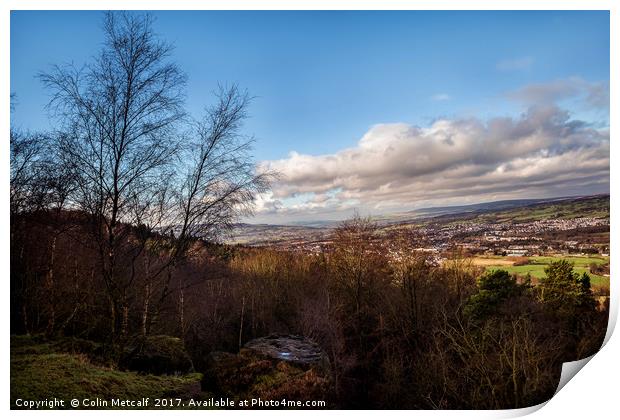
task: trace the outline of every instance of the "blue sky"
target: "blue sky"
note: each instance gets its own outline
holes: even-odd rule
[[[295,162],[290,152],[309,158],[304,162],[321,169],[321,157],[343,157],[344,151],[358,149],[362,138],[376,136],[377,125],[382,125],[391,136],[403,136],[398,127],[430,128],[439,121],[455,122],[475,119],[486,124],[495,117],[513,118],[515,125],[532,106],[550,105],[569,114],[566,122],[581,120],[601,134],[604,145],[609,109],[588,99],[606,90],[609,79],[609,12],[422,12],[251,12],[167,11],[155,13],[155,31],[176,46],[174,58],[189,77],[187,107],[196,117],[211,99],[210,92],[220,83],[238,83],[256,97],[245,129],[256,137],[255,157],[286,173]],[[25,129],[47,129],[50,123],[43,108],[48,98],[34,74],[56,63],[84,63],[95,54],[102,41],[100,12],[37,11],[14,11],[11,15],[11,91],[17,94],[17,108],[12,118],[15,125]],[[415,205],[397,193],[383,209],[370,195],[405,180],[387,178],[374,189],[361,183],[337,181],[353,175],[334,174],[330,183],[303,185],[303,174],[291,173],[258,210],[266,220],[275,215],[293,220],[315,217],[335,217],[356,207],[374,213],[430,204],[459,203],[472,196],[481,201],[507,195],[505,186],[492,193],[426,197]],[[608,188],[599,182],[595,188],[576,181],[565,190],[599,192]],[[322,194],[340,207],[303,207]],[[558,191],[542,188],[529,191],[515,190],[515,195],[549,195]],[[544,151],[527,149],[528,156]]]

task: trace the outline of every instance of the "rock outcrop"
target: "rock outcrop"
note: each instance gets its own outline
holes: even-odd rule
[[[317,344],[301,336],[289,335],[271,335],[250,341],[241,350],[238,354],[219,352],[214,352],[209,355],[202,381],[202,388],[219,396],[243,399],[260,398],[264,400],[279,400],[283,399],[304,401],[311,400],[328,400],[331,383],[331,375],[328,358]]]

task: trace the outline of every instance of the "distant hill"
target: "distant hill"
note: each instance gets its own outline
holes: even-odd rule
[[[570,219],[578,217],[593,217],[602,218],[609,217],[609,194],[600,195],[563,197],[537,199],[525,199],[505,200],[467,205],[424,208],[405,212],[372,217],[381,226],[396,226],[404,224],[435,223],[448,223],[460,220],[483,222],[511,222],[515,223],[553,218],[559,218]],[[257,224],[244,223],[236,225],[229,242],[251,244],[275,243],[299,240],[319,240],[326,237],[332,229],[340,223],[336,221],[315,221],[285,225]]]
[[[432,215],[453,214],[470,212],[491,211],[496,211],[523,207],[535,204],[554,202],[572,199],[569,197],[560,197],[562,198],[542,199],[526,199],[504,200],[491,202],[479,203],[468,205],[437,207],[423,208],[409,212],[409,213],[418,215],[423,214],[428,216]]]
[[[525,204],[494,208],[493,203],[482,203],[483,208],[451,213],[446,213],[436,216],[435,219],[454,220],[466,219],[470,221],[485,222],[507,222],[518,223],[538,220],[553,219],[572,219],[582,217],[609,218],[610,204],[610,195],[595,195],[593,196],[571,197],[558,198],[532,202]],[[492,205],[485,208],[485,204]]]
[[[606,201],[607,213],[609,206],[609,194],[602,195],[562,197],[535,199],[525,199],[505,200],[490,202],[479,203],[467,205],[432,207],[418,209],[406,212],[390,214],[374,217],[375,220],[381,224],[397,224],[409,222],[415,222],[419,220],[453,215],[454,216],[469,218],[474,214],[495,213],[518,209],[529,208],[545,205],[549,206],[562,205],[568,205],[579,202],[583,203],[592,202],[600,202],[597,208],[604,206]]]
[[[318,240],[328,235],[330,229],[307,226],[256,224],[243,223],[235,225],[228,241],[232,243],[253,245],[260,244],[273,244],[281,242],[298,240],[302,238],[305,240]]]

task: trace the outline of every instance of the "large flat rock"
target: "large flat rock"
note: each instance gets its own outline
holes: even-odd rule
[[[327,359],[326,355],[318,345],[312,341],[299,335],[272,335],[252,340],[245,344],[244,348],[249,349],[269,358],[286,361],[299,365],[319,365],[324,363]]]

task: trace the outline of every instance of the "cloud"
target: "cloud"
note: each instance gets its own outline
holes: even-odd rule
[[[531,70],[535,60],[531,57],[521,57],[521,58],[501,60],[496,64],[496,68],[501,71],[526,71]]]
[[[559,102],[570,99],[575,99],[582,102],[586,107],[601,109],[609,109],[609,82],[590,82],[578,77],[572,77],[564,79],[558,79],[553,82],[529,84],[517,90],[508,93],[508,97],[528,105],[543,105],[556,104]]]
[[[438,120],[426,128],[400,123],[375,125],[361,138],[356,146],[327,155],[310,155],[291,152],[287,158],[262,162],[260,168],[279,171],[282,178],[274,185],[268,201],[282,205],[263,205],[263,214],[277,214],[300,218],[309,212],[326,215],[356,207],[376,214],[393,210],[408,210],[428,204],[446,204],[520,197],[538,197],[596,193],[609,190],[609,132],[595,129],[581,121],[571,119],[567,112],[553,105],[543,105],[530,108],[518,118],[493,118],[485,121],[475,118]]]
[[[273,198],[273,194],[270,192],[266,192],[268,193],[259,194],[254,201],[254,212],[261,214],[267,214],[276,213],[280,211],[283,207],[281,201]]]
[[[451,96],[445,93],[439,93],[434,95],[430,98],[434,101],[447,101],[451,99]]]

